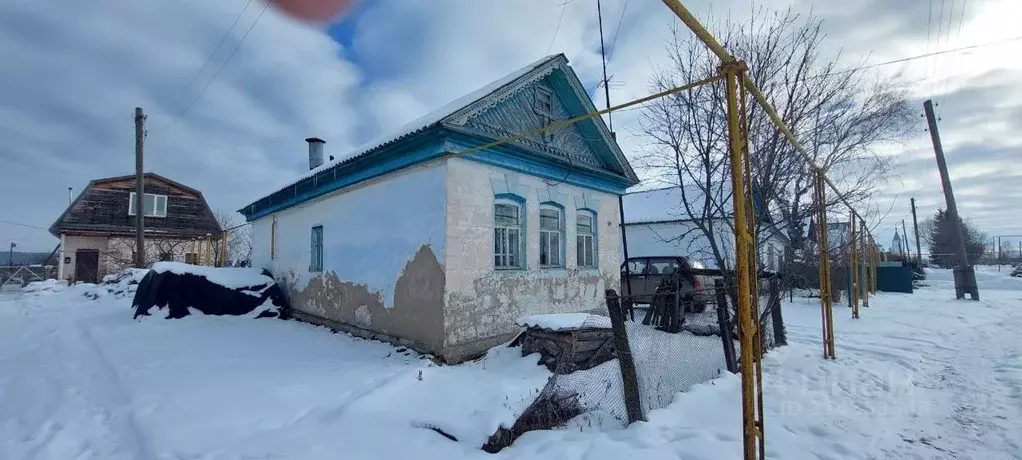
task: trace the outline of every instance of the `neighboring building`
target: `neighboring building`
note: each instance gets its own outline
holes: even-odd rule
[[[711,200],[711,204],[720,202],[716,211],[704,211],[705,194],[696,187],[683,188],[676,186],[652,190],[630,193],[624,196],[623,204],[629,257],[662,256],[683,256],[703,262],[709,268],[717,268],[716,258],[706,233],[696,224],[701,222],[716,235],[717,245],[727,259],[734,260],[734,238],[732,230],[730,200]],[[781,269],[787,241],[785,234],[768,221],[763,221],[760,228],[765,233],[759,236],[758,258],[762,269],[773,271]]]
[[[890,247],[889,253],[900,256],[905,255],[905,249],[903,245],[903,241],[896,228],[892,243]]]
[[[562,312],[606,311],[604,289],[619,287],[619,225],[618,196],[638,180],[608,129],[599,117],[495,147],[464,154],[465,150],[596,110],[563,54],[540,60],[407,125],[373,145],[323,165],[322,139],[309,138],[310,173],[240,210],[253,225],[253,266],[267,268],[286,289],[295,317],[368,337],[395,342],[456,362],[478,354],[521,331],[514,321],[525,315]]]
[[[842,257],[851,246],[851,229],[850,222],[847,221],[843,222],[827,222],[827,241],[832,257]],[[820,254],[817,250],[817,230],[814,219],[810,219],[807,232],[809,241],[815,254]]]
[[[75,282],[98,282],[104,275],[132,265],[135,247],[135,175],[93,179],[49,229],[50,233],[60,238],[58,278]],[[146,260],[148,264],[161,260],[169,260],[197,263],[194,240],[220,236],[221,229],[203,196],[199,191],[153,173],[146,173],[144,181],[145,193],[144,200]]]

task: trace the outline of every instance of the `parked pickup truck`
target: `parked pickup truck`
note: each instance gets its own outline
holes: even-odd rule
[[[663,257],[637,257],[629,258],[627,262],[628,270],[626,275],[625,264],[621,264],[621,289],[625,298],[633,304],[650,304],[657,289],[666,278],[673,276],[677,276],[681,284],[681,291],[683,296],[690,296],[695,302],[694,309],[697,313],[704,311],[707,304],[714,301],[712,288],[703,287],[710,283],[707,277],[694,275],[691,270],[705,267],[701,262],[678,256],[665,256]]]

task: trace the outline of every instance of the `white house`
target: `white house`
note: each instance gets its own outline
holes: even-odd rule
[[[626,194],[623,199],[626,234],[629,257],[682,256],[701,261],[709,268],[717,268],[716,260],[707,235],[695,224],[699,221],[712,228],[720,249],[728,260],[734,260],[734,239],[730,220],[731,205],[730,200],[712,200],[720,209],[704,211],[704,194],[696,187],[683,188],[675,186]],[[758,258],[763,269],[772,271],[781,269],[787,240],[783,233],[765,221],[761,227],[762,235],[758,235]]]
[[[323,164],[323,140],[309,138],[310,173],[239,210],[253,225],[253,266],[267,268],[285,288],[296,317],[365,336],[395,342],[455,363],[478,354],[517,333],[516,319],[525,315],[561,312],[605,311],[604,289],[619,287],[619,196],[638,179],[600,117],[491,148],[465,153],[469,149],[596,110],[564,55],[548,56],[411,123],[365,148]]]

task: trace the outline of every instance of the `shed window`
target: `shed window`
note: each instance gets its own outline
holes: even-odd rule
[[[323,226],[314,226],[311,230],[311,253],[310,272],[321,272],[323,269]]]
[[[582,268],[595,268],[597,259],[596,255],[595,240],[595,220],[593,215],[587,212],[581,212],[577,214],[576,223],[576,243],[577,265]]]
[[[167,217],[167,195],[159,195],[146,193],[143,197],[144,216],[149,217]],[[129,199],[129,206],[128,215],[132,216],[136,214],[136,192],[130,192]]]
[[[522,252],[522,242],[521,209],[519,205],[510,203],[495,203],[494,208],[494,267],[500,269],[514,269],[523,267]]]
[[[560,210],[552,207],[543,207],[540,211],[540,266],[546,268],[563,267],[562,248],[563,234],[562,215]]]

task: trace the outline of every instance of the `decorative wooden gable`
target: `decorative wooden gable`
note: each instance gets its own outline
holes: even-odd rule
[[[521,87],[504,99],[494,105],[485,108],[458,121],[462,125],[483,132],[496,139],[511,137],[521,133],[531,131],[547,125],[554,121],[567,119],[573,116],[566,108],[554,88],[544,79]],[[577,124],[573,124],[534,135],[518,142],[526,147],[566,159],[574,164],[579,164],[599,169],[610,169],[589,143]]]

